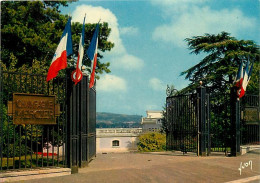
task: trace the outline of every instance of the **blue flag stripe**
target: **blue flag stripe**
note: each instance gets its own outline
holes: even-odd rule
[[[69,18],[64,30],[61,38],[61,40],[63,36],[64,37],[67,33],[68,35],[66,48],[67,56],[71,55],[73,53],[72,44],[71,28],[71,18]]]
[[[99,22],[97,25],[93,36],[91,42],[87,51],[87,54],[90,60],[92,61],[94,57],[96,47],[98,34],[99,32]]]

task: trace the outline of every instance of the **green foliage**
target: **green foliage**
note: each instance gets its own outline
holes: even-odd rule
[[[56,48],[64,25],[66,21],[65,16],[60,16],[56,9],[49,6],[45,7],[43,2],[37,1],[28,1],[24,2],[2,2],[1,12],[2,20],[2,25],[1,29],[2,37],[2,49],[1,53],[3,62],[9,64],[9,58],[11,54],[18,60],[18,65],[20,66],[24,63],[30,64],[34,58],[43,61],[47,60],[51,60]],[[17,46],[12,46],[15,44]]]
[[[148,132],[150,133],[146,133],[139,136],[139,141],[137,145],[138,145],[138,150],[142,152],[150,152],[161,151],[165,151],[166,149],[166,135],[158,132]]]
[[[68,15],[62,15],[59,10],[59,6],[67,6],[69,2],[65,1],[5,1],[1,3],[1,60],[6,66],[9,69],[12,60],[16,60],[16,64],[15,67],[22,67],[25,63],[27,67],[31,67],[33,60],[38,60],[44,67],[41,69],[46,73],[47,72],[65,26],[68,19]],[[109,67],[109,62],[105,63],[100,61],[103,57],[101,52],[110,51],[113,47],[115,45],[107,40],[111,30],[106,22],[100,25],[99,43],[98,48],[100,51],[98,53],[98,59],[96,73],[110,72]],[[73,54],[70,59],[69,65],[74,65],[78,54],[78,47],[82,25],[83,24],[77,22],[72,24]],[[88,47],[96,25],[94,24],[86,24],[85,31],[85,51]],[[86,51],[83,59],[83,63],[90,66],[90,61],[86,58]]]
[[[259,89],[259,74],[259,47],[254,41],[248,40],[238,40],[234,37],[231,37],[229,33],[225,32],[220,32],[222,33],[216,35],[212,34],[206,34],[203,36],[197,36],[190,38],[185,39],[187,42],[192,54],[196,54],[205,53],[206,55],[199,63],[185,71],[180,74],[185,76],[186,79],[190,79],[192,82],[189,86],[182,90],[182,93],[192,92],[199,85],[199,81],[203,81],[203,86],[210,86],[209,91],[215,91],[227,93],[233,85],[233,81],[236,75],[239,66],[241,62],[246,63],[248,59],[248,57],[252,64],[253,62],[257,65],[254,69],[251,80],[249,84],[250,91],[257,90]]]
[[[25,153],[31,153],[30,148],[25,145],[25,135],[22,135],[19,139],[19,128],[16,128],[16,126],[12,124],[12,120],[11,119],[7,114],[7,107],[4,105],[2,105],[1,108],[2,112],[1,115],[3,119],[2,119],[1,123],[3,123],[0,131],[2,135],[0,137],[0,143],[3,143],[0,145],[3,145],[2,153],[3,157],[15,157],[19,156],[20,152],[23,156]],[[28,134],[27,139],[29,141],[31,137],[31,134]],[[21,127],[21,131],[24,131],[25,127],[24,125],[22,126]],[[32,137],[35,137],[35,135],[32,135]],[[21,141],[21,145],[20,147],[20,143]]]
[[[230,114],[231,116],[230,96],[229,94],[223,95],[225,94],[217,93],[219,94],[211,95],[210,98],[210,133],[214,135],[211,135],[211,146],[214,147],[226,147],[230,146],[232,125],[231,124],[231,119]]]
[[[46,94],[50,93],[51,88],[47,88],[46,78],[43,76],[47,74],[47,72],[48,66],[44,65],[44,63],[36,60],[33,60],[30,67],[28,64],[24,64],[20,67],[17,66],[17,58],[11,56],[10,62],[8,66],[0,61],[0,67],[1,65],[3,71],[7,71],[10,73],[17,73],[15,74],[8,74],[6,73],[2,74],[2,88],[3,92],[2,93],[3,102],[6,106],[8,100],[12,102],[12,96],[11,92],[30,93],[37,93],[41,92],[42,94]],[[38,74],[43,75],[40,77],[36,77],[38,76],[33,77],[29,77],[29,74]],[[39,90],[39,83],[42,86]],[[53,84],[52,80],[49,84]],[[63,73],[65,72],[60,72]]]
[[[36,155],[34,154],[32,154],[32,156],[30,155],[18,157],[12,158],[4,158],[2,160],[2,166],[3,170],[15,168],[16,169],[20,168],[19,167],[19,163],[21,166],[21,168],[32,168],[30,167],[35,168],[43,165],[45,168],[48,164],[48,166],[58,166],[58,162],[60,167],[63,167],[64,162],[63,162],[61,157],[59,160],[57,159],[52,160],[52,158],[47,159],[46,157],[42,157],[40,154],[36,159]],[[8,163],[8,168],[7,166]]]

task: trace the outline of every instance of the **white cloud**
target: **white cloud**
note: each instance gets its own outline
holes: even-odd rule
[[[100,19],[102,23],[103,22],[108,22],[110,29],[111,27],[111,32],[109,36],[108,40],[113,42],[114,44],[115,42],[115,47],[111,50],[114,52],[120,53],[124,53],[125,51],[125,47],[123,46],[121,38],[120,39],[118,24],[116,16],[108,9],[106,9],[100,6],[96,7],[88,5],[79,5],[81,6],[77,6],[75,10],[72,14],[72,21],[75,22],[82,22],[86,12],[86,23],[97,23]]]
[[[210,0],[151,0],[151,2],[153,5],[160,6],[166,8],[172,8],[170,9],[177,8],[174,10],[180,10],[184,9],[181,7],[187,7],[191,5],[197,4],[201,4],[206,2]]]
[[[250,29],[255,26],[256,20],[254,19],[245,17],[241,11],[237,9],[230,10],[226,9],[222,9],[221,11],[212,10],[208,7],[198,8],[200,7],[193,7],[188,11],[180,14],[177,20],[177,18],[169,24],[162,25],[156,28],[152,35],[155,40],[162,40],[166,42],[171,42],[177,46],[183,47],[186,44],[184,40],[186,38],[199,35],[203,35],[206,33],[215,34],[224,31],[228,32],[232,34],[232,36],[236,36],[238,32],[242,29],[247,30],[245,29]]]
[[[137,35],[139,33],[139,29],[137,27],[133,27],[131,26],[129,27],[125,27],[118,29],[120,30],[120,34],[125,35]]]
[[[153,90],[157,91],[161,91],[166,89],[166,87],[164,83],[160,80],[157,78],[151,78],[149,81],[149,85]]]
[[[189,7],[190,7],[194,5],[202,4],[210,0],[151,0],[151,3],[156,6],[162,7],[163,11],[163,12],[166,16],[168,15],[177,14],[179,13],[188,11]]]
[[[167,5],[167,6],[170,5],[177,4],[181,3],[179,4],[190,3],[194,3],[192,4],[199,3],[203,3],[209,0],[151,0],[152,2],[156,4]]]
[[[119,28],[117,17],[108,9],[106,9],[100,6],[96,7],[88,5],[79,5],[81,6],[77,6],[75,10],[72,14],[72,21],[77,22],[82,22],[85,14],[86,12],[86,23],[97,23],[101,18],[101,22],[106,22],[108,23],[111,30],[108,40],[114,43],[115,45],[113,49],[109,52],[106,54],[109,55],[114,59],[110,59],[111,67],[116,66],[113,68],[119,68],[115,65],[121,65],[120,69],[132,70],[137,69],[137,70],[144,65],[144,62],[140,59],[133,55],[130,55],[125,48],[125,47],[120,36],[121,31],[126,34],[130,32],[134,33],[138,32],[138,29],[133,27],[128,27],[121,29],[120,33]],[[127,66],[129,67],[124,67]]]
[[[107,75],[102,76],[100,80],[97,80],[97,89],[98,91],[113,92],[123,91],[123,92],[127,90],[127,88],[126,81],[123,79],[117,76],[109,74],[105,74]]]
[[[133,70],[140,70],[142,69],[144,65],[144,61],[141,59],[132,55],[126,54],[119,57],[115,58],[113,68],[120,68],[126,70],[132,71]]]

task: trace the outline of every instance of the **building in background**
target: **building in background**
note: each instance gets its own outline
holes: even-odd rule
[[[150,111],[146,111],[147,115],[147,117],[143,117],[141,123],[143,132],[152,131],[160,131],[160,130],[162,126],[163,111],[152,111],[148,110]]]
[[[96,152],[99,153],[123,152],[125,152],[136,151],[137,149],[138,136],[142,133],[142,128],[97,128],[96,131]]]

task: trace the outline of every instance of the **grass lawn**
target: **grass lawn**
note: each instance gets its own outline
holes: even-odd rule
[[[38,155],[37,158],[35,154],[33,154],[31,158],[31,155],[27,155],[25,159],[25,156],[21,156],[20,160],[20,168],[33,168],[38,167],[55,166],[62,166],[63,164],[62,157],[59,157],[59,165],[58,164],[57,156],[54,156],[53,160],[51,155],[49,158],[47,162],[47,157],[42,157],[42,155]],[[10,169],[14,169],[12,168],[18,169],[19,167],[19,157],[12,158],[8,158],[8,168],[7,165],[7,159],[5,156],[2,160],[2,168],[3,170]],[[1,162],[1,158],[0,160]],[[26,162],[25,160],[26,158]],[[15,167],[14,165],[15,163]]]

